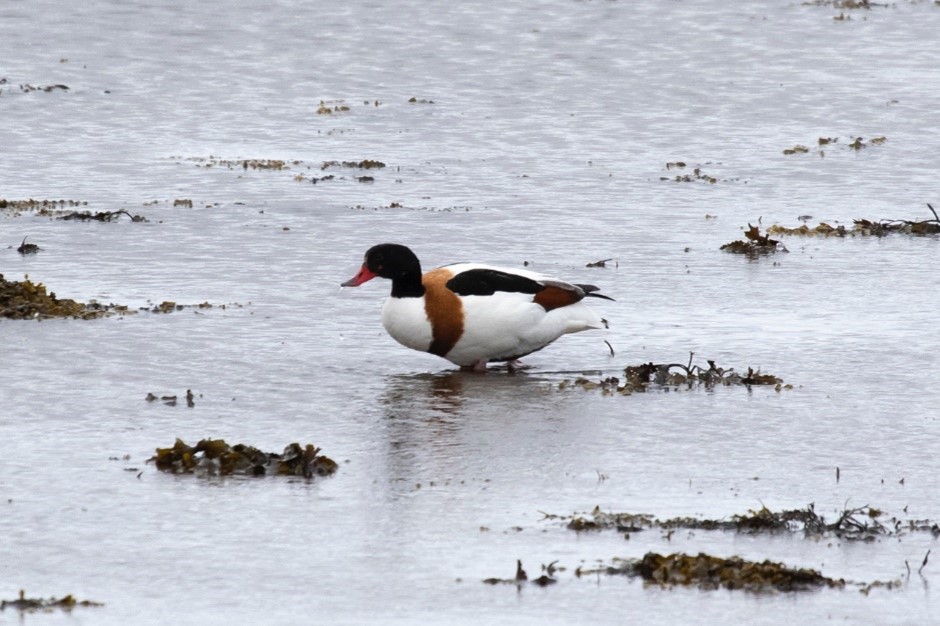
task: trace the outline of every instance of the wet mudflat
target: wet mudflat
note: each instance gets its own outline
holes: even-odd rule
[[[930,2],[766,4],[554,2],[533,6],[382,4],[233,6],[220,14],[205,5],[166,1],[142,7],[37,2],[0,8],[2,148],[0,163],[0,275],[23,297],[48,303],[54,293],[66,316],[48,317],[28,308],[0,322],[0,599],[7,600],[0,621],[17,619],[17,598],[75,598],[79,604],[24,616],[48,623],[287,622],[303,616],[341,622],[564,623],[816,622],[927,623],[937,615],[938,419],[936,308],[938,241],[926,205],[937,207],[935,115],[940,91],[934,60],[940,9]],[[531,369],[474,375],[394,344],[378,323],[387,284],[338,291],[369,246],[382,241],[406,242],[429,266],[468,259],[524,267],[601,287],[618,301],[597,303],[611,330],[568,337],[526,359]],[[278,475],[173,474],[146,461],[176,442],[244,442],[262,451],[285,451],[301,468]],[[787,248],[770,254],[726,254],[720,246],[746,237],[749,224]],[[329,477],[306,471],[320,448],[338,467]],[[855,229],[856,219],[869,221],[856,236],[813,236],[795,229]],[[873,227],[905,222],[926,225],[869,237]],[[95,317],[73,307],[119,306]]]

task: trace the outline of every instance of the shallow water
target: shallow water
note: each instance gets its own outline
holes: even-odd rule
[[[914,1],[854,12],[795,3],[551,2],[523,5],[396,3],[230,3],[224,11],[206,3],[19,3],[0,6],[0,198],[81,199],[94,211],[125,209],[150,221],[84,224],[0,213],[0,273],[42,281],[60,296],[141,306],[166,300],[234,306],[88,321],[0,322],[0,597],[76,594],[107,606],[26,618],[42,623],[289,622],[300,616],[340,622],[534,623],[859,621],[921,624],[936,619],[933,562],[898,590],[829,590],[793,595],[655,589],[621,577],[574,577],[578,565],[678,550],[776,560],[859,582],[905,578],[937,544],[926,532],[869,543],[702,532],[574,533],[541,512],[565,515],[594,509],[719,518],[766,506],[774,510],[814,506],[829,519],[846,506],[870,505],[902,518],[939,520],[938,433],[937,238],[785,239],[789,253],[752,261],[717,251],[748,223],[842,222],[859,217],[925,219],[936,196],[939,7]],[[532,368],[516,376],[460,374],[439,358],[403,350],[383,333],[378,318],[387,283],[339,291],[370,245],[387,239],[411,244],[428,267],[464,259],[519,266],[599,285],[618,302],[596,302],[612,330],[567,337],[527,359]],[[292,441],[313,442],[342,465],[335,477],[316,480],[199,479],[161,475],[145,459],[177,438],[220,437],[274,451]],[[598,379],[642,361],[685,362],[690,352],[728,368],[760,367],[796,386],[791,390],[729,388],[613,396],[556,386],[585,373]],[[482,578],[512,576],[518,558],[534,578],[552,560],[567,568],[551,588],[482,585]],[[205,167],[209,158],[302,161],[282,171]],[[679,159],[719,179],[717,183],[661,181]],[[195,408],[148,403],[146,393],[181,394],[195,392]],[[384,170],[319,169],[324,161],[383,160]],[[887,136],[887,143],[855,151],[846,146],[856,137]],[[22,84],[68,84],[69,91],[23,93]],[[43,251],[23,258],[14,249],[27,234]],[[351,110],[317,115],[320,100]],[[782,155],[797,143],[812,148],[809,154]],[[818,137],[840,137],[819,155]],[[607,269],[584,267],[609,257]]]

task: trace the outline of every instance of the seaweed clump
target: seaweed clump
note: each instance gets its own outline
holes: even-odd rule
[[[753,258],[762,255],[766,255],[774,253],[780,250],[787,252],[789,251],[778,241],[770,238],[769,234],[765,235],[761,235],[758,227],[748,224],[748,230],[745,231],[746,240],[736,240],[721,246],[720,250],[732,253],[743,254]]]
[[[311,477],[332,475],[338,468],[337,463],[328,457],[320,454],[321,449],[309,444],[303,447],[296,443],[289,444],[281,454],[263,452],[254,447],[243,444],[230,445],[221,439],[203,439],[194,446],[190,446],[178,438],[174,445],[168,448],[157,448],[155,456],[147,461],[154,462],[158,470],[176,474],[263,476],[269,474],[287,476]]]
[[[22,281],[8,281],[0,273],[0,317],[11,319],[21,319],[72,318],[92,319],[109,315],[113,312],[126,312],[126,308],[115,305],[85,304],[74,300],[57,298],[54,292],[48,292],[44,284],[31,282],[27,277]]]
[[[340,167],[364,169],[378,169],[386,167],[386,163],[376,160],[366,159],[357,162],[355,161],[326,161],[322,163],[321,170],[325,170],[330,167]]]
[[[746,560],[737,556],[726,558],[701,553],[694,555],[679,553],[664,555],[649,551],[640,559],[623,560],[617,565],[606,568],[605,573],[637,576],[648,582],[666,587],[683,586],[694,586],[708,590],[723,588],[731,590],[792,592],[816,589],[822,587],[845,587],[845,580],[830,578],[811,568],[791,568],[783,564],[766,560],[759,562]]]
[[[60,598],[51,597],[47,599],[41,598],[29,598],[25,596],[25,591],[20,589],[19,598],[12,600],[0,600],[0,610],[15,609],[24,612],[28,612],[51,611],[55,609],[70,610],[76,607],[98,607],[103,606],[103,603],[87,600],[83,600],[79,601],[70,594]]]

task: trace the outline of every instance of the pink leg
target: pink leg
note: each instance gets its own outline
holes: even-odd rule
[[[487,360],[480,360],[471,365],[461,366],[461,370],[466,371],[483,372],[487,371]]]

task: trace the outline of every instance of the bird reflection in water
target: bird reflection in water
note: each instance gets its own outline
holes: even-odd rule
[[[392,480],[419,481],[418,477],[427,471],[438,477],[453,471],[459,466],[472,461],[473,457],[482,454],[496,442],[504,441],[506,428],[511,430],[512,416],[530,411],[533,397],[545,399],[551,385],[540,377],[521,374],[509,376],[498,373],[482,374],[462,371],[389,376],[386,380],[386,389],[383,397],[384,433],[388,453],[389,475]]]

